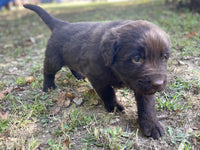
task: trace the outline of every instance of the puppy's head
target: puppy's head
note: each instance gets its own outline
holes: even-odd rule
[[[153,94],[162,90],[165,88],[167,81],[167,63],[170,53],[170,43],[168,35],[162,30],[155,25],[147,21],[141,21],[129,22],[119,27],[113,28],[103,36],[101,43],[101,53],[104,60],[106,66],[110,67],[121,81],[135,91],[140,92],[146,94]]]

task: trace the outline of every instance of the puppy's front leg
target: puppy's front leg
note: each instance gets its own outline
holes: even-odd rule
[[[138,110],[139,122],[140,126],[142,129],[144,134],[149,137],[153,137],[154,139],[158,139],[160,137],[164,135],[164,130],[162,126],[160,124],[157,117],[156,118],[155,101],[156,101],[155,96],[154,94],[150,95],[146,95],[139,93],[135,92],[135,95],[137,103]]]
[[[123,111],[124,109],[124,107],[117,101],[114,89],[110,86],[109,85],[105,87],[97,90],[96,88],[96,91],[100,97],[103,101],[108,112],[113,112],[115,107],[116,107],[117,111]]]

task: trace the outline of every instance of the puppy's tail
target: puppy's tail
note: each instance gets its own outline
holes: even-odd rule
[[[24,6],[24,7],[33,11],[37,13],[42,19],[51,30],[52,31],[55,27],[59,26],[59,25],[64,23],[64,21],[62,21],[52,16],[45,11],[45,10],[38,6],[29,4],[26,4],[22,6]]]

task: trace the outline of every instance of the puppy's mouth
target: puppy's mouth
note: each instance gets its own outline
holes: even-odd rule
[[[155,92],[160,92],[164,90],[166,86],[166,80],[161,80],[151,81],[147,81],[149,82],[145,81],[139,80],[136,85],[135,90],[146,95],[151,95],[157,93]]]
[[[156,89],[151,89],[147,91],[148,90],[140,89],[134,89],[138,92],[146,95],[151,95],[157,93],[155,92],[160,92],[164,90],[166,88],[162,87],[164,88]]]
[[[162,89],[152,89],[149,91],[143,91],[142,93],[146,94],[147,95],[151,95],[157,93],[155,92],[160,92],[164,90],[164,88],[160,88]]]

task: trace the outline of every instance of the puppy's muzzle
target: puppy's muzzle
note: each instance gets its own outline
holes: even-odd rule
[[[166,80],[164,79],[156,79],[152,81],[151,80],[151,85],[153,89],[159,92],[160,91],[164,88],[166,84]]]
[[[166,87],[167,79],[166,75],[162,75],[164,74],[160,75],[152,75],[144,76],[138,80],[136,85],[137,91],[139,91],[146,94],[154,94],[154,93],[162,91]]]

